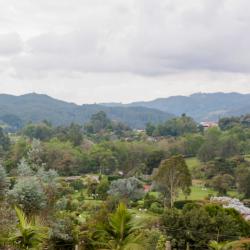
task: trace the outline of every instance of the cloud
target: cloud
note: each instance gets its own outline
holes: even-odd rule
[[[11,56],[17,54],[19,54],[22,50],[23,45],[20,36],[16,33],[8,33],[6,34],[0,34],[0,57],[2,56],[6,57],[7,56]]]
[[[124,72],[144,75],[167,74],[178,71],[197,70],[206,70],[232,72],[250,72],[250,52],[248,48],[250,41],[250,36],[248,32],[250,28],[250,20],[246,12],[250,5],[248,1],[240,0],[236,2],[231,0],[218,1],[214,0],[194,1],[175,0],[157,0],[153,1],[149,0],[127,1],[102,1],[95,0],[91,1],[75,1],[81,10],[83,17],[78,16],[79,20],[78,26],[72,26],[70,31],[43,33],[29,38],[26,42],[26,50],[24,54],[18,56],[13,60],[13,64],[18,74],[37,73],[38,77],[42,72],[55,71],[82,72]],[[51,8],[56,11],[56,1],[52,1],[51,5],[47,6],[40,3],[44,9]],[[65,9],[68,5],[63,1],[60,11],[65,14]],[[55,23],[54,30],[61,26]],[[74,15],[70,6],[69,14]],[[89,19],[84,18],[85,13]],[[51,20],[50,12],[48,20]],[[77,16],[80,11],[76,11]],[[93,13],[98,12],[98,16]],[[93,14],[91,18],[89,12]],[[70,16],[64,18],[74,18]]]
[[[41,92],[43,88],[53,94],[60,90],[60,97],[73,96],[71,85],[83,90],[74,94],[78,103],[83,98],[90,102],[88,90],[91,94],[93,100],[107,100],[105,96],[128,99],[128,95],[133,95],[132,99],[139,95],[140,90],[144,90],[146,99],[160,95],[170,95],[166,90],[175,93],[187,93],[207,90],[233,90],[238,85],[242,91],[249,91],[250,57],[249,45],[250,41],[250,18],[249,14],[250,4],[249,0],[153,0],[60,0],[39,0],[35,1],[25,0],[12,0],[6,1],[0,0],[1,4],[0,15],[0,75],[2,80],[28,90],[36,90]],[[63,84],[64,91],[54,86]],[[153,93],[152,88],[158,88]],[[143,88],[143,84],[149,86]]]

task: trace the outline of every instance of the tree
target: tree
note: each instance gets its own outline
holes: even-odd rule
[[[174,118],[166,121],[165,123],[161,124],[159,124],[153,133],[153,135],[166,136],[179,136],[190,133],[194,133],[198,131],[197,126],[197,125],[194,120],[190,117],[189,117],[184,114],[180,117]]]
[[[218,155],[221,157],[226,158],[237,155],[240,153],[239,144],[239,142],[235,136],[223,136],[220,140],[220,148],[218,152]]]
[[[10,145],[10,141],[9,137],[5,134],[1,126],[0,128],[0,150],[1,148],[5,151],[7,151],[9,149]]]
[[[58,174],[55,170],[51,169],[47,170],[49,171],[45,171],[43,167],[41,167],[36,174],[36,176],[40,183],[42,187],[43,191],[46,196],[47,204],[48,207],[52,207],[56,201],[58,197],[58,184],[56,179],[58,176]]]
[[[54,136],[58,138],[60,140],[65,142],[66,141],[70,141],[74,146],[78,146],[81,145],[83,138],[83,131],[82,126],[73,123],[69,125],[71,126],[65,127],[61,126],[54,129]]]
[[[205,133],[205,137],[204,135],[205,141],[200,148],[199,152],[198,153],[198,157],[201,161],[206,162],[211,160],[218,155],[218,153],[220,145],[219,138],[220,140],[221,132],[217,129],[219,128],[209,128]]]
[[[17,172],[18,175],[23,177],[32,176],[34,175],[34,171],[33,171],[28,163],[25,158],[22,158],[19,164],[18,163]]]
[[[198,152],[202,145],[203,145],[204,141],[204,137],[202,135],[198,134],[188,134],[183,137],[183,147],[184,151],[183,153],[188,156],[193,156],[197,155]]]
[[[43,162],[46,163],[46,168],[51,169],[55,169],[58,173],[60,175],[65,175],[67,176],[72,175],[76,175],[80,173],[84,173],[92,171],[89,168],[88,155],[80,150],[79,148],[75,148],[70,142],[62,142],[57,139],[53,139],[50,141],[43,144],[44,149]]]
[[[36,177],[29,177],[28,182],[26,178],[19,179],[13,189],[8,192],[8,195],[11,202],[17,205],[20,205],[24,211],[28,214],[32,214],[38,212],[42,209],[46,207],[46,197],[41,185],[41,184],[37,179]]]
[[[96,190],[96,195],[97,193],[99,198],[104,200],[105,199],[107,198],[108,194],[108,192],[110,184],[107,177],[103,176],[102,175],[100,182],[97,186],[95,192]]]
[[[131,177],[127,179],[120,179],[112,182],[109,189],[108,194],[114,196],[118,197],[122,199],[131,200],[137,200],[141,199],[144,195],[144,191],[142,183],[136,178],[135,177]]]
[[[24,156],[26,156],[27,153],[30,147],[29,143],[27,142],[29,141],[22,137],[20,138],[19,138],[15,144],[11,145],[11,147],[7,156],[4,162],[7,172],[10,172],[16,168],[16,166]]]
[[[250,233],[250,226],[236,210],[232,209],[226,209],[221,206],[215,205],[207,205],[203,206],[196,204],[186,204],[182,210],[175,209],[166,209],[163,215],[162,220],[167,235],[172,238],[173,248],[182,249],[186,249],[186,245],[189,243],[192,247],[193,250],[207,249],[209,242],[213,240],[218,242],[222,242],[236,240],[241,237],[248,237]]]
[[[50,139],[53,131],[52,132],[52,127],[46,122],[42,122],[44,123],[36,124],[32,124],[32,123],[27,125],[23,130],[23,134],[31,139],[38,139],[42,141]]]
[[[219,158],[216,158],[212,161],[210,161],[203,166],[204,174],[205,172],[205,177],[209,179],[212,178],[217,175],[223,175],[225,174],[234,175],[234,170],[236,167],[237,166],[235,162],[234,161],[221,158],[217,157]]]
[[[109,119],[104,111],[100,111],[90,117],[90,121],[89,123],[85,125],[85,130],[89,133],[98,133],[102,130],[104,130],[110,128],[111,128],[111,120]]]
[[[111,150],[101,145],[95,145],[91,150],[90,154],[91,160],[91,164],[93,167],[93,171],[94,169],[99,170],[100,175],[101,174],[109,174],[113,173],[116,169],[118,165],[117,159]]]
[[[213,178],[210,183],[211,187],[218,191],[219,195],[226,195],[230,188],[232,188],[234,183],[234,177],[228,174],[224,174],[222,175],[218,175],[214,177]]]
[[[169,196],[170,204],[170,206],[173,207],[174,202],[178,194],[178,191],[181,190],[187,195],[189,194],[190,190],[190,186],[192,185],[191,178],[189,171],[184,159],[181,155],[175,155],[177,156],[173,156],[166,160],[162,162],[157,172],[154,177],[154,181],[155,181],[159,188],[163,193],[166,200]]]
[[[44,249],[42,246],[48,238],[48,231],[46,227],[41,226],[37,218],[33,218],[29,220],[21,209],[15,207],[16,214],[18,221],[18,223],[16,227],[16,231],[12,233],[10,237],[8,239],[4,240],[7,245],[10,245],[16,247],[14,248],[23,249],[28,249],[32,250],[39,249]]]
[[[236,177],[237,187],[239,192],[244,194],[245,198],[250,198],[250,168],[244,165],[237,168],[236,173]]]
[[[28,162],[31,166],[33,170],[38,170],[39,167],[43,165],[43,159],[42,161],[43,153],[43,148],[40,140],[36,139],[33,139],[30,147],[27,153],[27,160]]]
[[[140,228],[134,224],[132,214],[127,210],[126,206],[122,203],[120,203],[117,208],[115,212],[110,214],[108,217],[108,224],[101,224],[97,225],[97,229],[93,234],[95,241],[95,245],[97,245],[98,249],[127,250],[131,249],[136,250],[145,249],[145,241],[142,234],[141,235],[138,231]]]
[[[23,123],[21,119],[17,116],[12,114],[6,114],[0,117],[0,118],[3,122],[7,124],[8,126],[7,130],[11,132],[15,132],[20,129],[23,125]]]
[[[62,211],[58,213],[57,213],[53,220],[51,224],[50,247],[49,249],[74,249],[74,246],[77,244],[78,240],[78,234],[77,219],[75,215],[74,214],[67,211]]]
[[[152,123],[147,123],[146,126],[146,130],[145,128],[146,133],[148,136],[152,136],[156,128]]]
[[[161,150],[154,150],[152,153],[151,152],[147,158],[146,163],[146,173],[148,174],[152,174],[153,170],[158,167],[161,162],[164,158],[165,155],[163,151]]]
[[[2,166],[1,164],[0,167],[0,199],[1,201],[4,196],[5,196],[7,188],[8,188],[9,183],[7,179],[6,171],[5,170]]]
[[[240,118],[238,117],[225,117],[220,119],[218,124],[221,130],[228,130],[240,124]]]

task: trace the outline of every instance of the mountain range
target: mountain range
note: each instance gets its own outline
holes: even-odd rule
[[[174,96],[166,98],[162,98],[151,101],[135,102],[128,104],[115,103],[89,104],[79,105],[55,99],[46,95],[32,93],[18,96],[4,94],[0,94],[0,120],[9,125],[18,124],[20,125],[29,122],[40,122],[45,119],[56,125],[66,125],[72,122],[83,124],[89,120],[92,114],[102,110],[113,120],[124,122],[133,128],[144,128],[146,123],[150,122],[155,123],[159,123],[176,116],[178,116],[184,113],[194,118],[197,122],[206,121],[217,121],[220,117],[231,116],[239,116],[250,112],[250,94],[230,93],[198,93],[187,96]]]
[[[140,102],[136,102],[128,104],[112,103],[103,105],[119,107],[117,106],[128,107],[145,107],[155,109],[172,114],[178,116],[184,113],[189,116],[193,117],[197,122],[206,121],[218,121],[220,117],[231,116],[239,116],[250,112],[250,94],[230,93],[225,93],[219,92],[217,93],[196,93],[189,96],[173,96],[166,98],[162,98],[156,99],[152,101]]]
[[[129,107],[121,107],[123,106],[115,107],[107,106],[96,104],[90,104],[78,105],[55,99],[46,95],[33,93],[20,96],[16,96],[3,94],[0,95],[0,120],[10,126],[18,127],[29,122],[37,123],[46,120],[50,122],[54,125],[67,125],[73,122],[75,123],[82,124],[86,123],[94,113],[102,110],[111,118],[109,119],[120,121],[128,125],[133,128],[143,128],[147,122],[159,123],[173,117],[173,115],[162,111],[150,108],[133,106]]]

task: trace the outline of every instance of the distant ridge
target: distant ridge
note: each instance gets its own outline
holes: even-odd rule
[[[177,116],[185,113],[193,118],[197,121],[217,121],[221,117],[237,115],[242,115],[250,112],[250,94],[242,94],[234,92],[228,93],[216,92],[218,93],[196,93],[189,96],[173,96],[166,98],[162,98],[156,99],[152,101],[136,102],[129,104],[123,105],[121,106],[132,107],[136,106],[151,108],[171,113]]]
[[[72,122],[83,124],[89,120],[92,114],[102,110],[112,119],[123,122],[134,128],[144,128],[146,123],[150,122],[155,123],[163,122],[175,116],[178,116],[184,113],[194,118],[197,122],[204,121],[218,121],[219,117],[232,116],[239,116],[245,114],[250,113],[250,94],[230,93],[225,93],[219,92],[217,93],[196,93],[189,96],[173,96],[166,98],[160,98],[152,101],[136,102],[128,104],[117,103],[87,104],[79,105],[56,99],[44,94],[40,94],[32,93],[19,96],[0,94],[0,124],[4,122],[14,123],[23,124],[30,122],[40,122],[46,119],[56,125],[66,125]]]
[[[162,111],[144,107],[111,107],[95,104],[78,105],[55,99],[47,95],[32,93],[19,96],[0,94],[0,121],[5,122],[11,120],[13,124],[16,118],[19,125],[21,120],[23,124],[30,122],[40,122],[46,119],[56,125],[66,125],[72,123],[72,122],[82,124],[86,123],[90,119],[91,115],[101,110],[105,111],[110,118],[127,124],[133,128],[144,128],[146,123],[150,122],[157,123],[162,122],[174,116],[173,115]]]

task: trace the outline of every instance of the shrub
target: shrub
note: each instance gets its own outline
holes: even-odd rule
[[[161,214],[163,213],[164,209],[159,203],[155,202],[153,203],[152,203],[149,209],[150,211],[154,213]]]
[[[144,230],[144,232],[143,232],[147,240],[147,246],[149,246],[145,249],[152,250],[165,250],[165,246],[166,238],[163,234],[159,229],[153,229],[149,230]],[[161,244],[161,242],[164,242],[164,244]]]
[[[9,185],[7,178],[6,172],[4,168],[0,165],[0,201],[3,196],[4,196]]]
[[[196,202],[192,200],[178,200],[180,201],[175,201],[174,206],[175,208],[179,209],[183,209],[186,204],[188,204],[192,203],[192,204]]]
[[[138,179],[134,177],[131,177],[127,179],[122,179],[115,181],[112,182],[110,186],[110,188],[108,192],[109,195],[116,196],[122,198],[128,199],[134,201],[141,199],[144,195],[144,191],[142,183]]]
[[[79,191],[83,189],[84,187],[83,181],[80,179],[76,179],[78,180],[74,180],[74,181],[70,183],[70,187],[71,187],[75,190]]]
[[[162,205],[163,207],[163,203],[162,200],[161,200],[157,197],[149,193],[147,193],[144,198],[144,208],[145,208],[149,209],[152,203],[156,202]]]
[[[77,199],[73,199],[72,201],[71,199],[70,205],[70,209],[71,211],[75,211],[79,209],[80,203]]]
[[[120,177],[122,176],[110,175],[108,177],[108,181],[110,182],[115,181],[122,178]]]
[[[9,196],[11,202],[15,204],[21,205],[22,209],[27,213],[33,213],[42,209],[46,207],[46,197],[39,181],[34,177],[30,177],[28,182],[26,178],[18,180],[17,184],[15,185],[13,189],[8,192],[8,196]]]

